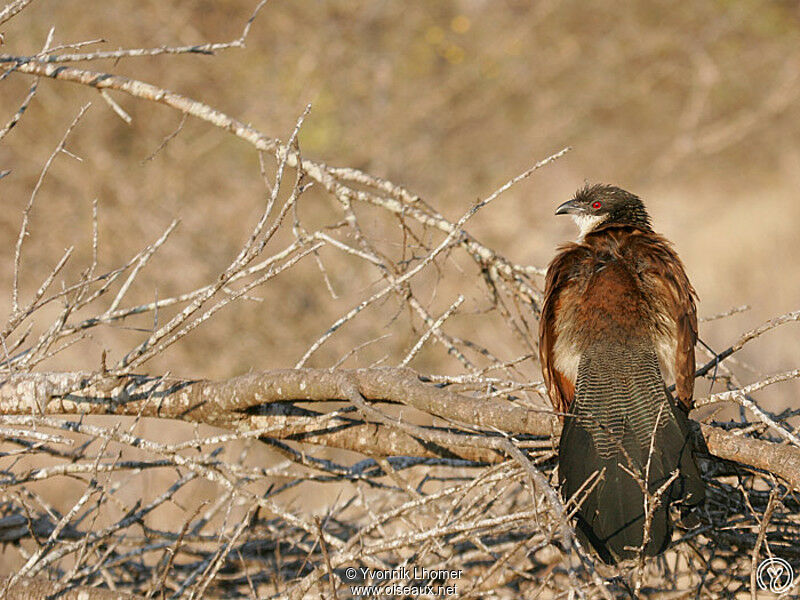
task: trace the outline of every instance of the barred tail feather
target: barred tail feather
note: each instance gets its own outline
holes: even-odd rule
[[[604,346],[590,349],[582,355],[579,367],[575,399],[570,413],[565,420],[559,447],[559,475],[564,497],[568,500],[577,494],[576,501],[582,502],[577,515],[578,532],[594,547],[605,562],[611,563],[637,556],[643,543],[646,522],[644,485],[652,496],[676,473],[675,478],[661,496],[651,520],[645,554],[654,555],[663,551],[670,542],[672,529],[668,506],[675,501],[695,506],[704,500],[704,487],[692,453],[687,417],[675,405],[664,386],[655,352],[645,347]]]

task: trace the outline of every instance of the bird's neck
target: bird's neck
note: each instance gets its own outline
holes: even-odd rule
[[[591,234],[595,234],[610,233],[615,231],[619,232],[635,230],[645,233],[655,233],[648,223],[636,223],[621,221],[603,219],[591,225],[582,228],[580,223],[578,224],[580,231],[578,242],[584,241],[587,236]]]

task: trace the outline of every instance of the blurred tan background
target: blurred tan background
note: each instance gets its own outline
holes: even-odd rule
[[[86,68],[126,74],[199,99],[284,140],[307,102],[314,106],[299,137],[305,155],[335,165],[358,167],[406,186],[451,218],[538,160],[568,145],[574,150],[514,188],[470,223],[472,234],[515,262],[545,267],[558,243],[575,236],[572,222],[552,216],[554,208],[586,181],[615,183],[644,197],[658,229],[674,241],[700,296],[699,314],[706,317],[748,303],[750,311],[700,327],[703,339],[720,351],[748,328],[800,305],[800,207],[795,196],[800,178],[800,6],[792,1],[677,3],[458,1],[270,1],[254,23],[246,48],[229,50],[215,57],[192,55],[87,63]],[[181,121],[174,111],[117,94],[115,98],[133,118],[132,126],[121,121],[92,89],[45,80],[21,124],[0,144],[0,168],[14,171],[1,182],[0,244],[13,248],[23,210],[43,164],[82,104],[93,104],[66,146],[84,162],[61,155],[55,162],[34,207],[22,264],[23,293],[30,294],[68,246],[75,245],[74,274],[90,261],[91,202],[99,199],[100,268],[113,268],[157,237],[174,217],[182,225],[131,292],[131,300],[149,301],[205,283],[234,256],[263,206],[264,194],[254,151],[239,140],[192,119],[153,161],[142,162]],[[148,366],[148,372],[223,378],[254,369],[291,366],[326,328],[365,294],[349,270],[328,267],[340,299],[324,296],[320,271],[310,260],[262,292],[264,303],[243,302],[225,311]],[[236,39],[254,7],[253,1],[79,3],[39,0],[5,26],[5,52],[33,54],[41,49],[50,26],[55,26],[55,45],[103,37],[107,42],[88,49],[192,44]],[[755,342],[740,356],[759,374],[796,367],[800,349],[796,326],[790,325]],[[141,333],[113,326],[50,361],[49,369],[97,368],[103,347],[114,361]],[[311,364],[330,365],[348,348],[380,334],[382,325],[353,325]],[[15,111],[32,80],[15,74],[0,84],[4,120]],[[332,208],[331,200],[312,190],[300,205],[309,219]],[[9,290],[13,271],[13,253],[6,251],[0,289]],[[800,386],[784,383],[769,402],[793,400]],[[423,371],[436,369],[423,356],[413,366]],[[371,359],[354,357],[347,365],[368,364]],[[397,349],[408,348],[411,337],[397,341]],[[746,382],[757,375],[744,370],[739,374]],[[377,277],[363,272],[363,287]],[[153,326],[149,315],[138,326]]]
[[[246,49],[230,49],[217,56],[187,55],[87,63],[86,68],[132,76],[205,102],[284,140],[308,102],[313,106],[299,137],[304,155],[333,165],[356,167],[406,186],[452,220],[513,176],[567,145],[573,151],[513,188],[468,224],[476,238],[514,262],[545,267],[558,244],[575,236],[574,225],[552,212],[585,182],[615,183],[644,197],[658,230],[674,241],[700,297],[699,314],[706,317],[746,304],[753,308],[726,319],[701,324],[701,336],[719,352],[762,321],[800,307],[800,42],[800,4],[786,1],[647,2],[637,3],[562,1],[270,1],[252,26]],[[82,162],[63,154],[56,159],[33,207],[21,268],[23,298],[31,295],[68,246],[76,246],[67,274],[72,279],[91,262],[92,200],[99,201],[99,269],[112,270],[157,238],[174,218],[182,220],[179,229],[137,280],[125,305],[166,297],[208,283],[236,254],[262,211],[265,197],[255,151],[240,140],[192,119],[154,160],[144,161],[182,121],[175,110],[112,93],[134,120],[131,126],[120,120],[94,90],[63,82],[44,81],[20,124],[0,143],[0,168],[13,170],[0,184],[0,246],[6,248],[0,278],[4,310],[10,310],[13,253],[24,209],[44,163],[83,104],[93,103],[66,146]],[[361,263],[339,262],[337,253],[320,253],[339,298],[331,299],[315,262],[307,260],[256,293],[263,302],[244,301],[228,308],[142,369],[152,374],[221,378],[257,370],[292,366],[329,325],[374,291],[378,275]],[[35,54],[55,26],[55,45],[102,38],[107,41],[86,50],[196,44],[237,38],[256,1],[74,2],[39,0],[3,27],[5,53]],[[103,348],[112,364],[153,326],[152,314],[120,325],[93,329],[87,339],[50,360],[43,369],[98,369]],[[800,340],[795,323],[761,337],[738,355],[741,381],[799,366]],[[398,308],[389,301],[341,331],[311,359],[310,366],[330,366],[355,346],[385,334]],[[497,336],[491,320],[480,313],[482,297],[451,282],[440,285],[441,313],[459,293],[466,293],[465,315],[448,322],[485,341]],[[417,338],[409,333],[390,332],[394,337],[351,356],[343,365],[396,364]],[[307,222],[333,222],[342,217],[330,197],[314,189],[303,196],[299,211]],[[205,481],[164,509],[163,522],[176,523],[200,500],[213,499],[219,491]],[[32,80],[16,73],[0,83],[2,123],[15,113]],[[800,385],[796,380],[758,396],[768,409],[796,404]],[[66,513],[83,488],[46,484],[35,488]],[[139,475],[120,495],[130,504],[158,489],[154,470]],[[145,422],[137,430],[173,441],[192,437],[194,430]],[[289,492],[287,504],[323,511],[337,491],[327,496]],[[411,366],[425,373],[443,370],[440,354],[422,352]],[[398,230],[385,215],[374,215],[372,235],[395,240]],[[255,443],[247,462],[265,465],[273,455]],[[33,333],[47,327],[57,306],[38,315]],[[6,569],[20,561],[6,552]],[[241,445],[225,452],[235,458]]]

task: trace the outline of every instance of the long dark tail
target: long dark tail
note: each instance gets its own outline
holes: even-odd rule
[[[653,512],[644,553],[652,556],[663,551],[670,542],[672,530],[669,507],[672,502],[682,502],[685,507],[697,506],[704,501],[704,487],[692,451],[687,417],[674,403],[665,388],[653,349],[624,346],[594,347],[583,354],[580,362],[574,402],[569,415],[565,419],[559,449],[559,476],[565,501],[575,496],[582,503],[577,515],[578,530],[608,564],[636,557],[643,543],[646,523],[645,498],[640,481],[652,496],[678,471],[678,475],[660,497],[658,506]]]

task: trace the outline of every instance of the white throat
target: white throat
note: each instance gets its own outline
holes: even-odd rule
[[[605,215],[573,214],[572,217],[579,229],[579,236],[578,241],[582,241],[586,235],[595,229],[608,217]]]

